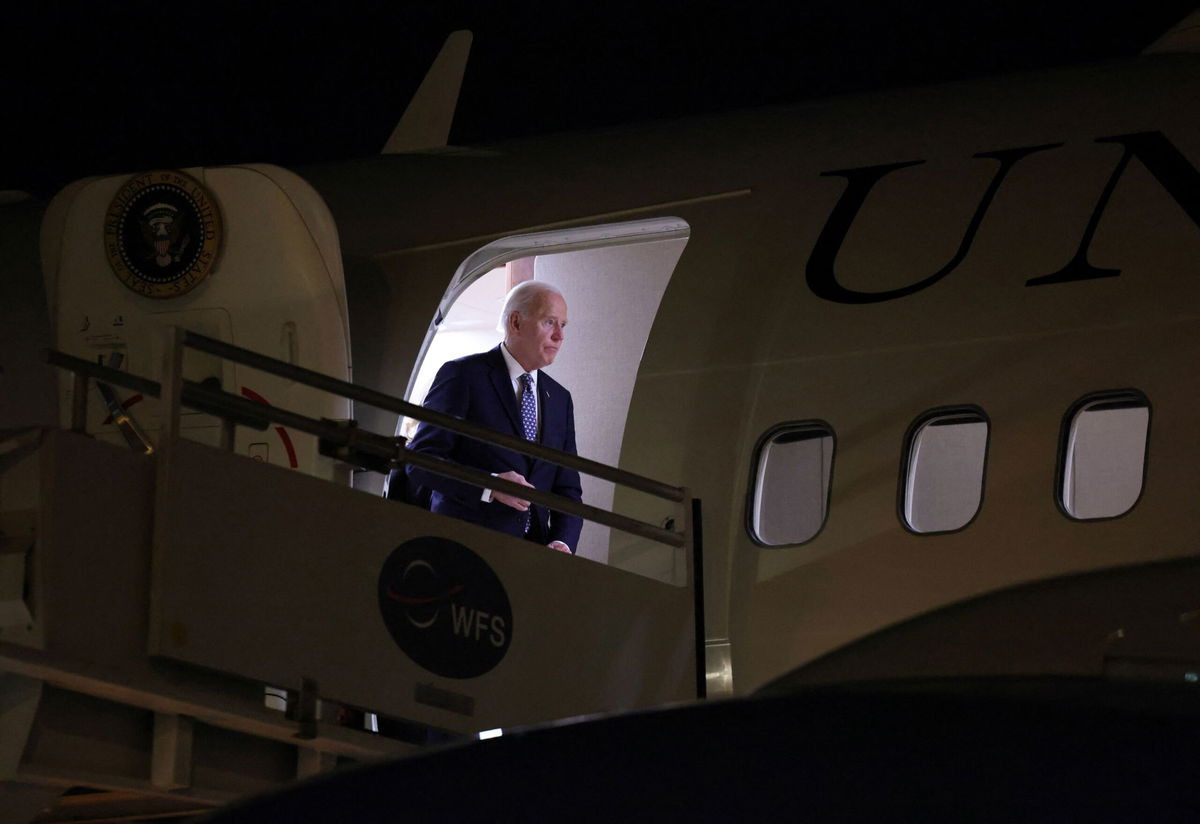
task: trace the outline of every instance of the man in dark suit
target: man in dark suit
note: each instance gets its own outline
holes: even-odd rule
[[[541,370],[553,362],[562,343],[567,322],[567,304],[559,291],[549,284],[527,280],[509,292],[502,315],[503,343],[492,350],[447,362],[441,367],[423,403],[429,408],[574,454],[576,450],[572,400],[569,392]],[[560,513],[511,495],[463,483],[410,465],[407,469],[409,483],[429,490],[431,510],[550,546],[556,550],[573,553],[577,547],[582,519]],[[581,501],[581,488],[578,472],[421,423],[409,446],[414,451],[443,458],[490,473],[500,478]]]

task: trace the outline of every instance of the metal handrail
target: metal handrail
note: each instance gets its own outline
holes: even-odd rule
[[[411,464],[463,482],[504,492],[547,507],[678,548],[687,544],[683,534],[534,488],[520,485],[484,472],[407,449],[400,439],[391,438],[241,398],[223,390],[183,380],[180,401],[187,406],[257,430],[264,430],[274,423],[310,434],[339,446],[350,446],[374,454],[394,468]],[[538,447],[528,453],[565,466],[577,463],[582,466],[593,465],[609,470],[608,475],[640,477],[585,459],[569,462],[574,456],[524,441],[438,413],[334,379],[288,365],[293,371],[275,373],[304,383],[304,373],[320,376],[330,386],[316,386],[340,394],[333,384],[354,388],[358,393],[378,397],[428,415],[431,423],[442,425],[434,417],[454,423],[453,429],[469,436],[503,445],[509,440]],[[99,381],[124,387],[154,398],[162,397],[161,383],[47,348],[45,358],[49,364]],[[680,493],[679,502],[687,499],[684,490],[666,487]],[[205,337],[206,342],[228,345]],[[222,352],[204,349],[210,353],[225,356]],[[250,353],[256,361],[264,356]],[[231,346],[239,354],[248,352]],[[651,495],[657,492],[642,488]]]
[[[322,453],[345,457],[348,452],[376,470],[382,466],[398,470],[408,463],[472,485],[496,490],[676,548],[689,548],[693,595],[697,697],[705,697],[706,689],[703,571],[700,502],[685,490],[498,432],[283,362],[176,327],[161,383],[48,349],[45,356],[48,363],[74,372],[72,427],[81,432],[87,427],[87,380],[92,379],[124,387],[164,400],[169,411],[163,422],[163,434],[169,444],[178,433],[180,405],[218,416],[223,421],[222,447],[232,450],[236,425],[262,430],[275,423],[317,436]],[[405,438],[384,436],[360,429],[352,422],[315,419],[288,410],[248,400],[213,386],[182,379],[183,347],[190,347],[383,409],[397,412],[457,433],[599,477],[683,505],[683,531],[678,532],[506,480],[481,471],[407,449]]]
[[[682,503],[686,497],[682,489],[636,474],[558,450],[417,405],[310,370],[273,359],[255,352],[193,332],[185,330],[183,334],[184,345],[254,368],[388,411],[398,413],[474,439],[483,441],[625,486],[677,503]]]

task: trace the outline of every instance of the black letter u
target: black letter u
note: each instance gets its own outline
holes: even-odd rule
[[[1000,165],[978,205],[964,234],[958,250],[948,263],[927,278],[900,288],[879,292],[863,292],[847,289],[837,281],[834,266],[836,257],[854,220],[873,186],[886,175],[898,169],[920,164],[922,160],[853,169],[824,172],[821,176],[840,176],[848,179],[847,186],[831,213],[814,246],[807,265],[806,278],[810,290],[819,297],[835,302],[850,304],[865,304],[900,298],[917,292],[937,282],[954,270],[966,256],[976,233],[999,187],[1010,170],[1019,160],[1036,152],[1061,146],[1057,143],[979,153],[972,157],[996,159]]]

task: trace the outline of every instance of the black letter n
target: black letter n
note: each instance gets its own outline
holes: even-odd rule
[[[1096,139],[1097,143],[1120,143],[1124,148],[1124,152],[1107,182],[1089,220],[1076,253],[1062,270],[1026,281],[1026,286],[1032,286],[1117,276],[1121,270],[1096,268],[1087,261],[1087,254],[1099,221],[1120,178],[1132,157],[1136,156],[1196,224],[1200,227],[1200,174],[1160,131],[1129,134]]]

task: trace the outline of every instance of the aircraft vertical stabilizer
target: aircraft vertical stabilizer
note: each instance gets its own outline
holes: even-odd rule
[[[382,150],[381,154],[395,154],[437,148],[446,146],[472,41],[472,32],[463,30],[451,33]]]
[[[1200,10],[1196,10],[1186,17],[1143,50],[1142,55],[1170,53],[1191,53],[1200,52]]]

